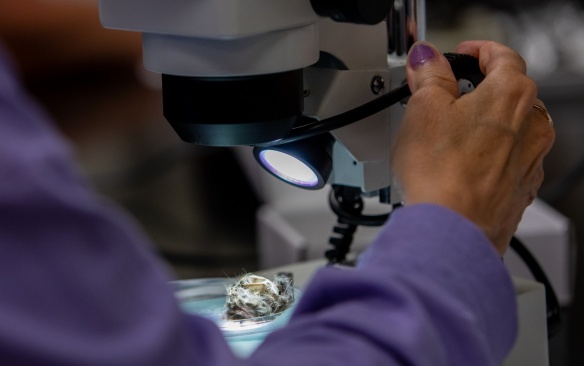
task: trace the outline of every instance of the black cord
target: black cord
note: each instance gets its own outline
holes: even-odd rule
[[[352,123],[362,120],[391,106],[401,101],[411,95],[408,84],[404,84],[373,100],[343,113],[321,120],[305,116],[301,116],[296,126],[290,131],[289,135],[281,139],[256,146],[267,147],[287,143],[325,133],[344,127]],[[484,78],[479,66],[478,59],[469,55],[453,53],[446,53],[445,56],[449,62],[455,76],[458,80],[463,79],[471,83],[475,88]]]
[[[377,98],[353,109],[325,119],[319,120],[309,117],[303,116],[302,121],[305,121],[301,125],[292,129],[289,135],[279,140],[260,145],[265,146],[278,145],[291,142],[329,132],[340,128],[361,120],[392,106],[412,94],[408,85],[405,84]]]
[[[350,250],[354,235],[357,230],[358,226],[382,226],[388,219],[391,213],[376,215],[366,215],[362,214],[364,203],[361,196],[360,188],[334,185],[329,195],[329,204],[332,210],[337,216],[337,223],[333,229],[335,235],[330,237],[329,242],[334,248],[326,251],[325,255],[329,262],[329,265],[340,263],[345,263],[346,257]],[[394,209],[402,205],[397,204],[393,206]]]
[[[333,187],[329,195],[329,204],[332,210],[337,216],[337,217],[355,225],[368,226],[370,227],[381,226],[387,221],[390,215],[389,213],[385,214],[375,215],[364,215],[360,213],[351,212],[347,210],[343,207],[339,201],[339,196],[337,192]]]
[[[527,266],[536,281],[542,283],[545,288],[548,339],[557,334],[562,329],[562,324],[560,312],[560,306],[556,295],[552,285],[541,266],[532,254],[522,242],[515,236],[511,238],[510,247],[514,250]]]
[[[329,243],[335,247],[325,253],[330,264],[344,263],[356,231],[359,225],[366,226],[382,226],[389,218],[391,213],[376,215],[362,215],[363,204],[358,187],[333,186],[329,196],[329,203],[333,212],[338,216],[337,225],[333,228],[333,232],[338,235],[330,237]],[[561,329],[562,325],[559,302],[552,285],[539,263],[527,248],[517,237],[513,236],[510,243],[511,249],[515,251],[528,268],[536,281],[542,283],[545,289],[547,325],[548,338],[554,337]],[[392,209],[398,208],[402,204],[395,204]]]
[[[350,250],[350,247],[353,241],[354,235],[358,227],[358,223],[352,222],[348,217],[359,216],[363,209],[364,205],[359,188],[337,185],[333,185],[329,198],[332,208],[333,202],[339,212],[345,213],[345,215],[337,215],[337,223],[332,230],[336,235],[330,237],[329,242],[333,247],[324,253],[330,265],[341,263],[346,263],[346,257]]]

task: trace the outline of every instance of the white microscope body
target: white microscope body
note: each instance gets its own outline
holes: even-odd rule
[[[408,46],[404,43],[416,41],[419,33],[423,35],[423,11],[417,11],[416,1],[400,2],[391,9],[395,31],[388,36],[388,22],[380,21],[375,24],[357,24],[333,21],[316,13],[312,4],[319,1],[299,0],[205,0],[169,2],[162,0],[100,0],[100,13],[102,24],[107,27],[143,32],[144,65],[149,69],[162,74],[216,81],[227,78],[238,79],[282,74],[302,70],[301,107],[292,113],[322,119],[353,109],[403,84],[405,80],[405,54]],[[368,193],[388,188],[392,185],[389,163],[391,136],[401,118],[403,107],[397,106],[331,132],[334,139],[332,155],[333,170],[326,183],[354,186]],[[174,121],[164,113],[183,139],[200,144],[226,146],[259,144],[283,137],[277,132],[270,136],[242,141],[218,141],[213,137],[201,137],[210,127],[208,121],[186,121],[192,127],[192,122],[206,128],[204,132],[184,133],[185,123]],[[256,134],[273,128],[285,118],[289,119],[297,116],[276,116],[250,131],[229,130],[230,121],[221,125],[222,129],[210,132],[212,136]],[[270,107],[261,104],[266,91],[247,91],[246,95],[257,93],[257,97],[247,102],[257,104],[257,109]],[[233,107],[225,97],[216,101],[216,113]],[[374,10],[388,1],[360,1]],[[362,9],[363,15],[357,11],[356,17],[364,17],[361,21],[370,21],[372,16]],[[234,86],[225,84],[218,95],[225,96]],[[209,88],[202,87],[196,99],[209,92]],[[328,56],[329,64],[322,67],[323,54]],[[268,93],[277,93],[277,87],[271,84]],[[388,48],[394,48],[394,53],[388,56]],[[320,67],[311,67],[320,59]],[[395,195],[393,201],[399,201],[399,196]],[[394,23],[404,22],[397,28]]]

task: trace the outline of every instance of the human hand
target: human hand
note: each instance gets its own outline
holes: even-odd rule
[[[418,43],[413,46],[408,57],[407,71],[408,83],[412,93],[393,153],[392,168],[401,186],[405,205],[420,203],[433,203],[448,207],[471,220],[483,230],[501,255],[505,252],[526,208],[535,198],[543,179],[543,159],[552,147],[555,136],[553,128],[542,111],[534,108],[536,104],[543,107],[543,103],[537,99],[537,88],[533,80],[527,77],[525,62],[516,52],[498,43],[485,41],[469,41],[459,45],[455,51],[477,57],[485,79],[474,91],[459,98],[457,82],[445,57],[428,43]]]

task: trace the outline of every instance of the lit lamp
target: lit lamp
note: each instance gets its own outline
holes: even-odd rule
[[[323,188],[326,184],[332,171],[332,160],[331,155],[333,138],[327,134],[274,146],[254,148],[254,155],[259,164],[268,172],[278,178],[288,183],[304,189],[315,190]]]

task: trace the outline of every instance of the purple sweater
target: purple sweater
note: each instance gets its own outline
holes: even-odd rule
[[[517,333],[516,307],[514,289],[501,260],[484,234],[468,220],[443,207],[431,205],[418,205],[399,209],[391,218],[354,271],[327,268],[320,270],[306,289],[288,326],[272,333],[249,359],[241,360],[234,356],[217,327],[208,320],[182,313],[167,283],[171,278],[163,269],[145,236],[127,216],[93,193],[77,172],[69,148],[44,115],[18,84],[4,54],[0,53],[0,362],[4,365],[280,365],[388,365],[475,366],[500,364],[511,348]]]

